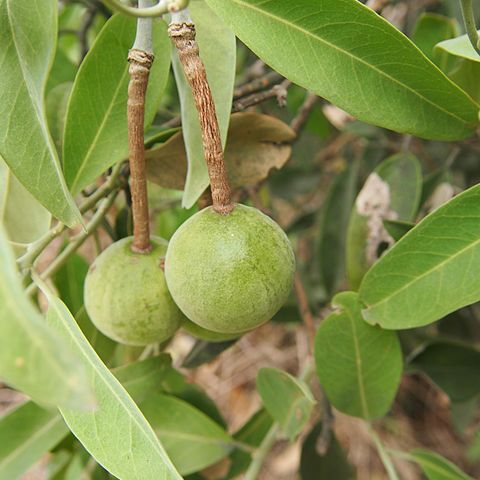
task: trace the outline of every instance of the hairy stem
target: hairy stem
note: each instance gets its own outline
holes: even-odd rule
[[[208,82],[204,65],[199,56],[199,48],[195,38],[195,25],[184,15],[178,17],[172,15],[172,22],[169,28],[169,34],[176,46],[179,58],[187,80],[190,85],[198,113],[202,134],[204,153],[209,175],[214,210],[221,214],[229,214],[234,208],[231,198],[231,191],[227,175],[224,159],[219,127],[213,97]]]
[[[128,103],[127,110],[128,122],[129,156],[131,183],[132,206],[134,230],[134,237],[132,245],[132,250],[139,253],[143,253],[151,251],[148,203],[147,185],[145,165],[144,127],[145,99],[150,69],[153,61],[152,46],[152,19],[138,19],[137,36],[133,47],[130,51],[128,57],[130,64],[129,70],[130,80],[128,88]],[[140,4],[149,3],[149,0],[144,0]]]
[[[474,12],[473,8],[473,4],[472,0],[461,0],[462,11],[464,22],[468,37],[472,45],[476,52],[480,54],[480,38],[477,31]]]

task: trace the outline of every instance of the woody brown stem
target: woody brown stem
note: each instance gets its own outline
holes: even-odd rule
[[[172,23],[169,28],[169,34],[176,46],[181,63],[187,80],[190,85],[198,113],[202,135],[204,153],[209,175],[214,210],[218,213],[226,215],[231,212],[234,207],[231,198],[231,191],[227,175],[216,111],[211,91],[208,82],[204,64],[199,56],[199,48],[195,38],[195,26],[191,23],[181,22],[183,23]]]
[[[130,80],[128,88],[128,105],[127,109],[128,121],[129,155],[134,233],[134,238],[132,246],[132,250],[139,253],[145,253],[151,251],[147,189],[144,148],[144,123],[145,99],[149,73],[153,60],[153,55],[142,50],[132,48],[129,53],[128,60],[130,64],[129,70]]]

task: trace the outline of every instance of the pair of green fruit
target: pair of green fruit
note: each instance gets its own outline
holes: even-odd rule
[[[119,342],[131,345],[145,345],[167,340],[182,326],[193,335],[206,340],[219,341],[236,337],[268,321],[282,306],[291,290],[295,265],[294,255],[288,238],[275,222],[256,209],[237,204],[229,215],[219,215],[210,206],[191,217],[175,233],[169,243],[158,237],[152,239],[152,251],[143,255],[131,251],[132,237],[125,238],[113,244],[100,255],[91,266],[85,282],[85,307],[92,321],[100,331]]]

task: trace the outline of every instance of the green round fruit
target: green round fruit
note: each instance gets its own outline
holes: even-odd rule
[[[121,343],[139,346],[165,341],[172,336],[181,325],[185,318],[174,302],[168,290],[161,264],[167,249],[167,241],[157,237],[152,238],[152,251],[143,255],[131,251],[132,237],[127,237],[113,244],[99,255],[91,266],[85,281],[84,294],[85,307],[91,320],[100,331],[109,337]]]
[[[199,339],[214,343],[217,342],[221,342],[231,340],[238,338],[242,334],[236,333],[235,334],[229,333],[222,333],[216,332],[206,329],[187,319],[185,319],[182,328],[191,335]]]
[[[220,215],[209,207],[195,214],[176,231],[169,244],[165,262],[165,275],[169,289],[176,303],[187,317],[193,322],[204,328],[215,332],[232,334],[246,332],[270,320],[287,299],[292,287],[295,264],[294,254],[287,236],[275,222],[255,208],[237,204],[229,215]]]

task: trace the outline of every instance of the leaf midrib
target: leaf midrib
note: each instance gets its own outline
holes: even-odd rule
[[[273,19],[291,28],[303,33],[308,36],[349,57],[354,60],[379,73],[392,82],[397,84],[403,88],[409,91],[425,102],[429,104],[438,110],[455,119],[467,126],[471,125],[467,121],[443,108],[422,95],[418,92],[399,81],[385,72],[372,65],[360,58],[355,56],[346,50],[339,47],[303,28],[278,16],[276,16],[260,8],[242,0],[231,0],[232,2],[244,7],[249,8],[265,16]],[[446,78],[454,87],[455,84]]]
[[[387,302],[392,298],[398,295],[402,292],[437,270],[441,270],[445,265],[472,249],[476,248],[480,243],[480,238],[464,248],[455,253],[418,276],[413,280],[405,284],[400,288],[394,291],[389,295],[380,301],[370,304],[364,300],[369,310],[376,308],[383,304]],[[392,252],[392,256],[393,256],[395,252]]]

